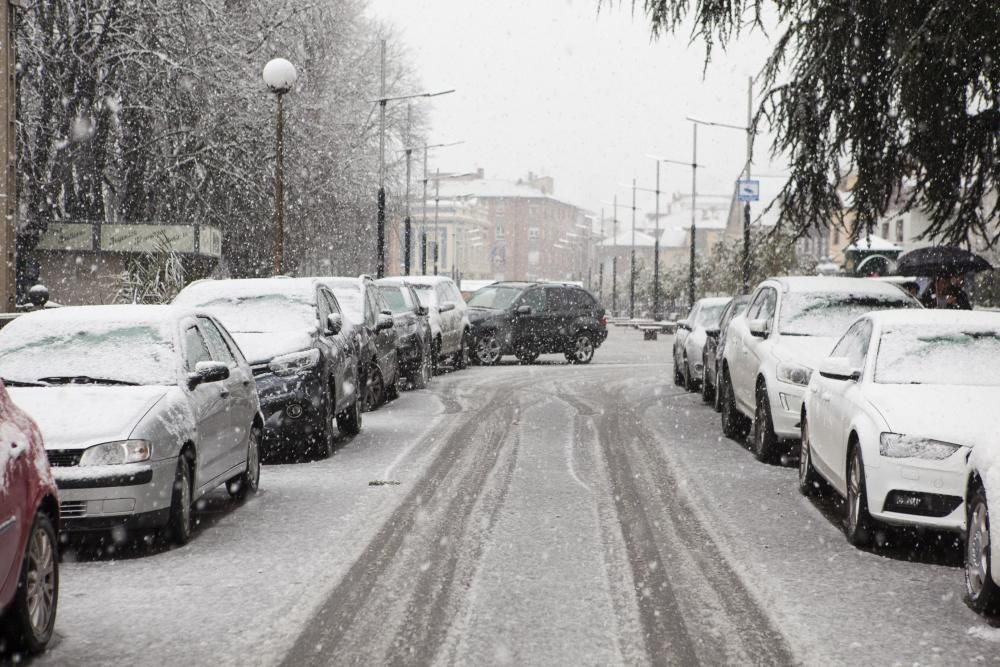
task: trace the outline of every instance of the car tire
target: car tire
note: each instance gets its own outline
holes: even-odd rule
[[[856,547],[865,547],[871,543],[873,530],[873,522],[870,516],[868,508],[863,460],[859,444],[855,443],[849,450],[847,465],[847,485],[846,514],[844,524],[845,534],[849,543]]]
[[[192,493],[191,464],[183,452],[178,458],[171,496],[171,502],[167,527],[170,541],[177,546],[181,546],[187,543],[191,538],[193,522],[192,512],[193,508]]]
[[[697,388],[696,384],[691,375],[690,365],[685,355],[683,367],[683,386],[686,391],[690,392],[694,392]]]
[[[978,613],[994,613],[1000,610],[1000,588],[992,579],[991,545],[987,497],[983,486],[977,479],[970,491],[967,506],[967,530],[964,563],[967,604]]]
[[[755,410],[752,428],[752,438],[753,452],[758,461],[769,463],[774,461],[777,457],[779,442],[774,431],[769,399],[765,386],[760,385],[756,393]]]
[[[808,497],[818,495],[823,483],[822,479],[816,471],[813,465],[811,455],[811,446],[807,416],[803,414],[801,425],[802,434],[800,448],[799,465],[798,486],[801,494]]]
[[[484,366],[492,366],[498,364],[502,356],[502,346],[495,332],[490,332],[477,339],[474,358],[480,364]]]
[[[233,500],[240,501],[245,499],[247,495],[256,493],[259,487],[261,468],[260,446],[262,438],[261,430],[256,426],[251,426],[248,442],[246,468],[243,472],[227,481],[226,486],[227,491]]]
[[[674,350],[672,354],[673,360],[673,366],[674,384],[679,387],[684,387],[684,376],[680,366],[677,360],[676,350]]]
[[[381,372],[373,361],[373,365],[366,382],[364,394],[364,411],[371,412],[378,408],[385,401],[385,386],[383,377]]]
[[[462,334],[460,341],[460,347],[454,359],[453,363],[456,370],[465,370],[468,366],[469,347],[468,342],[469,334],[466,329]]]
[[[738,409],[735,402],[735,398],[730,378],[727,370],[723,370],[723,375],[720,383],[721,423],[723,432],[726,437],[734,439],[745,437],[747,431],[748,419]]]
[[[716,379],[714,383],[714,388],[713,409],[718,413],[720,413],[722,409],[722,405],[721,401],[722,397],[721,384],[721,375],[717,370]]]
[[[339,414],[336,419],[338,428],[342,434],[353,436],[359,434],[362,428],[362,418],[361,399],[357,398],[347,410]]]
[[[567,361],[572,364],[578,364],[582,365],[589,364],[594,357],[595,349],[593,341],[590,335],[585,332],[578,332],[571,342],[571,350],[565,354]]]
[[[427,387],[433,374],[430,354],[426,346],[423,346],[420,360],[416,369],[412,371],[409,378],[410,382],[415,389],[423,389]]]
[[[50,518],[43,511],[38,511],[34,518],[22,562],[16,592],[4,619],[4,633],[13,649],[30,654],[38,654],[44,650],[52,635],[57,611],[59,583],[58,556],[58,542],[55,528]]]
[[[438,375],[440,368],[440,364],[442,344],[440,337],[438,337],[432,342],[431,357],[431,369],[432,375]]]
[[[385,385],[384,393],[386,402],[394,400],[398,398],[399,394],[400,372],[397,365],[397,368],[393,382]]]
[[[715,389],[713,384],[708,381],[707,365],[705,357],[703,355],[703,375],[701,383],[701,393],[702,399],[705,404],[712,404],[715,396]]]

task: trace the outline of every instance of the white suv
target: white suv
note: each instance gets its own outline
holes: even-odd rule
[[[745,312],[731,320],[727,333],[719,386],[723,431],[729,438],[745,434],[752,424],[754,453],[760,461],[772,461],[779,455],[780,441],[798,439],[800,435],[800,418],[803,395],[813,371],[855,319],[866,312],[885,309],[921,307],[918,302],[893,284],[865,278],[787,277],[766,280],[757,287]]]
[[[441,360],[450,360],[456,369],[466,368],[468,361],[469,338],[470,326],[466,304],[458,288],[452,279],[444,276],[411,276],[406,279],[416,291],[422,305],[428,308],[433,344],[436,354],[432,355],[435,363]]]

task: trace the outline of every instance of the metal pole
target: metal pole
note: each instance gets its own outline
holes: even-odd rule
[[[427,275],[427,195],[428,175],[427,170],[428,166],[427,149],[427,145],[425,142],[423,153],[423,194],[422,203],[421,246],[420,250],[421,264],[421,275]]]
[[[435,189],[434,227],[433,267],[434,276],[438,275],[439,247],[439,196],[440,174],[440,169],[436,168]]]
[[[410,191],[411,169],[411,161],[412,149],[407,148],[405,152],[406,156],[406,175],[405,202],[404,229],[404,258],[403,275],[407,276],[411,274],[412,228],[410,209]]]
[[[615,194],[613,200],[613,247],[612,270],[612,312],[617,317],[617,226],[618,222],[617,217],[617,194]]]
[[[656,165],[655,208],[655,227],[654,250],[653,285],[653,318],[658,321],[661,319],[660,306],[659,256],[660,244],[660,234],[659,221],[660,211],[659,207],[660,201],[660,162],[657,158]]]
[[[275,181],[275,242],[274,271],[275,275],[283,275],[283,268],[284,240],[283,241],[284,222],[283,144],[283,95],[278,92],[277,97],[276,160]]]
[[[381,90],[379,106],[380,110],[379,117],[379,182],[377,198],[377,266],[376,271],[378,279],[384,277],[385,269],[385,191],[384,187],[385,173],[385,158],[384,154],[385,132],[385,117],[387,100],[385,99],[386,87],[385,65],[386,61],[386,40],[381,40]]]
[[[743,240],[742,285],[742,294],[749,294],[752,263],[750,250],[751,240],[751,205],[749,200],[745,202],[744,211]],[[745,178],[749,181],[751,177],[751,168],[753,137],[752,123],[753,91],[753,78],[748,76],[747,133],[747,153],[745,169]]]
[[[689,304],[693,306],[695,299],[695,275],[696,271],[695,267],[696,253],[696,198],[697,186],[696,182],[697,166],[697,123],[692,123],[693,129],[692,184],[692,202],[690,250],[689,283]]]
[[[632,190],[632,226],[631,243],[630,266],[630,286],[629,284],[630,296],[629,315],[630,319],[635,319],[635,287],[636,265],[636,248],[635,244],[636,238],[636,179],[633,177]]]
[[[599,300],[603,303],[604,299],[603,289],[604,285],[604,263],[603,250],[606,246],[604,244],[605,240],[605,227],[604,229],[605,214],[603,206],[601,210],[600,227],[601,243],[602,243],[598,258],[599,260],[598,266],[599,270],[598,285]]]
[[[4,127],[0,131],[3,141],[1,150],[3,172],[0,187],[3,191],[4,202],[2,208],[4,219],[0,221],[0,300],[0,312],[14,312],[16,308],[17,282],[16,221],[16,140],[15,126],[16,116],[15,45],[14,28],[16,19],[14,6],[8,0],[0,0],[0,38],[5,42],[0,48],[0,101],[5,109]]]

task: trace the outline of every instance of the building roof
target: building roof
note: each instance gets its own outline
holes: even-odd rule
[[[860,238],[850,245],[845,248],[845,250],[878,251],[903,251],[901,247],[887,240],[875,235],[869,235],[864,238]]]
[[[465,180],[461,179],[445,180],[440,181],[440,198],[447,198],[467,197],[484,199],[495,198],[503,198],[542,199],[570,206],[576,207],[575,205],[547,194],[529,184],[497,179],[484,179]]]

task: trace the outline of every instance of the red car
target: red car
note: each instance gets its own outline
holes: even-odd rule
[[[32,419],[12,402],[4,385],[0,381],[0,655],[20,652],[35,653],[43,651],[53,632],[58,595],[58,545],[57,536],[59,513],[57,490],[38,428]]]

